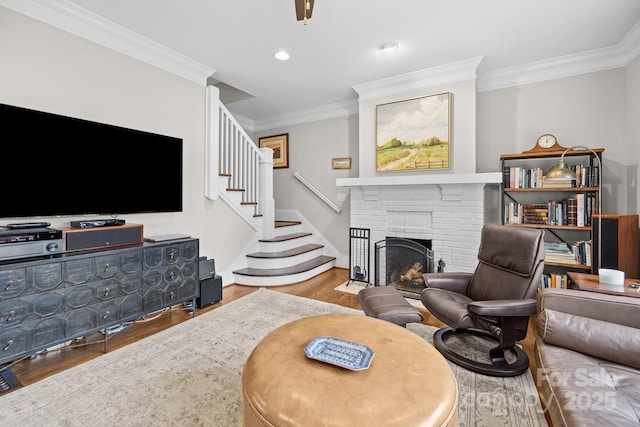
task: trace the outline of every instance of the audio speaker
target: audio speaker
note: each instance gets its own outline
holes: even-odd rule
[[[205,255],[199,258],[199,279],[202,280],[215,276],[215,264],[214,259],[207,259]]]
[[[216,276],[206,279],[200,281],[200,295],[196,299],[196,306],[200,309],[216,303],[222,301],[222,277],[218,275],[214,275]]]
[[[100,249],[139,244],[143,243],[144,238],[143,233],[143,226],[139,224],[130,224],[121,226],[90,228],[73,228],[63,229],[63,245],[66,252],[96,249]]]

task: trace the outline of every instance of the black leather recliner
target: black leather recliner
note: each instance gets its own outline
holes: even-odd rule
[[[525,372],[529,365],[528,357],[516,343],[526,336],[530,316],[536,313],[536,294],[541,282],[544,266],[544,230],[516,227],[488,223],[482,228],[477,267],[473,273],[424,273],[426,287],[421,294],[422,303],[433,315],[449,326],[434,333],[434,345],[448,360],[473,371],[492,376],[514,376]],[[489,361],[479,361],[463,355],[448,345],[449,338],[458,334],[472,334],[490,338],[498,344],[489,351]]]

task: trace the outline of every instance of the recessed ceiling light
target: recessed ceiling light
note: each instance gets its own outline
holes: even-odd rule
[[[283,50],[276,52],[274,56],[275,56],[275,58],[279,60],[284,61],[288,60],[290,58],[289,54],[285,51],[281,51]]]
[[[397,49],[399,45],[395,42],[387,42],[382,44],[378,47],[379,51],[383,53],[388,53],[393,51]]]

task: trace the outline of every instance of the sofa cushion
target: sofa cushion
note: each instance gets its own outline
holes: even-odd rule
[[[596,357],[640,369],[640,330],[636,328],[565,313],[555,310],[545,309],[537,316],[537,332],[544,342],[590,355]]]
[[[541,391],[542,403],[554,427],[565,426],[577,427],[594,426],[638,426],[640,422],[640,370],[603,360],[586,354],[543,342],[541,338],[537,336],[535,348],[537,367],[536,373],[537,383]]]

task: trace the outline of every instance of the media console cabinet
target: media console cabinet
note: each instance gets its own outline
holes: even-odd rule
[[[55,255],[46,258],[6,261],[0,263],[0,364],[5,363],[108,328],[190,300],[194,303],[199,291],[199,239],[187,238],[179,240],[156,243],[146,242],[140,245],[103,250]]]

